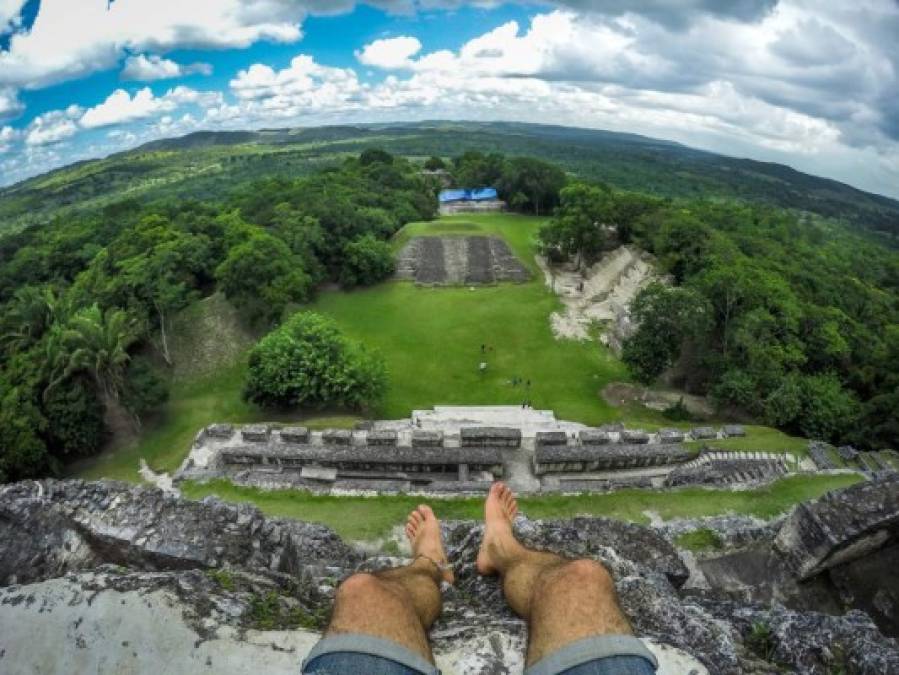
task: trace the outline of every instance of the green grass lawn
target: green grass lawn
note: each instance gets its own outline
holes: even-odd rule
[[[446,218],[435,222],[410,224],[396,236],[397,248],[415,235],[476,234],[502,235],[535,276],[529,283],[477,287],[421,288],[409,282],[390,282],[351,292],[324,292],[309,309],[333,316],[346,333],[381,351],[388,363],[389,383],[387,398],[374,414],[391,418],[407,417],[412,409],[444,404],[521,404],[526,396],[524,385],[512,386],[515,377],[531,381],[530,399],[533,407],[553,409],[559,417],[589,423],[600,423],[621,418],[621,413],[602,400],[598,392],[610,381],[628,378],[624,366],[599,344],[554,339],[548,317],[561,303],[545,286],[533,258],[535,234],[543,219],[505,214]],[[486,373],[480,374],[478,367],[482,360],[488,364]],[[493,349],[482,356],[482,343]]]
[[[782,513],[798,502],[815,498],[828,491],[850,485],[862,479],[858,474],[797,476],[783,479],[759,490],[737,491],[690,488],[673,491],[627,490],[603,494],[572,496],[545,496],[527,497],[520,500],[521,510],[531,518],[564,518],[579,515],[598,515],[644,524],[650,522],[646,512],[655,512],[665,520],[733,513],[769,518]],[[421,502],[421,498],[406,496],[350,497],[321,496],[294,490],[269,491],[235,486],[226,480],[204,483],[186,483],[181,487],[185,495],[196,500],[211,494],[231,502],[252,502],[268,515],[318,522],[330,526],[344,538],[352,540],[375,540],[386,536],[393,527],[403,523],[409,511]],[[448,498],[430,501],[439,517],[445,519],[478,519],[482,517],[483,499]]]
[[[723,543],[720,537],[714,530],[703,528],[691,532],[687,532],[679,535],[675,538],[675,542],[678,547],[690,550],[696,552],[700,552],[712,550],[719,550],[723,547]]]
[[[805,457],[808,453],[808,439],[791,436],[773,428],[756,425],[744,425],[747,433],[746,437],[740,437],[717,440],[696,441],[691,443],[706,445],[713,449],[720,450],[746,451],[780,453],[791,453],[797,457]]]
[[[312,428],[335,427],[350,427],[359,418],[345,415],[286,415],[263,411],[241,399],[241,394],[246,366],[241,358],[230,367],[210,376],[192,380],[176,380],[173,384],[169,400],[155,419],[149,420],[137,443],[112,450],[93,459],[71,467],[79,477],[91,479],[108,478],[134,481],[139,480],[138,472],[139,460],[143,458],[153,470],[171,472],[176,470],[186,455],[198,430],[213,422],[246,423],[264,421],[301,421]]]

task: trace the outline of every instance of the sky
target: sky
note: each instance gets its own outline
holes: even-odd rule
[[[899,0],[536,0],[514,3],[489,0],[0,0],[0,186],[79,160],[104,156],[151,140],[200,130],[268,128],[342,123],[444,119],[517,120],[639,133],[729,155],[783,163],[805,172],[837,179],[859,188],[899,198]]]

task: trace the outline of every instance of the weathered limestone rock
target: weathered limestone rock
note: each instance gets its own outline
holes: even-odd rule
[[[232,437],[234,432],[234,427],[230,424],[218,423],[209,425],[205,428],[206,434],[210,437],[220,439],[228,439]]]
[[[625,430],[621,432],[620,437],[621,442],[635,444],[645,444],[649,442],[649,434],[642,430]]]
[[[857,484],[838,491],[831,492],[814,501],[800,504],[795,507],[777,536],[774,545],[796,570],[800,578],[807,579],[831,567],[848,562],[880,548],[899,534],[899,475],[887,474],[878,479]]]
[[[666,478],[665,485],[672,487],[691,485],[719,485],[760,483],[770,481],[782,476],[787,470],[783,461],[778,459],[731,459],[716,459],[700,465],[694,466],[687,465],[676,468]]]
[[[353,438],[351,430],[341,429],[329,429],[322,432],[322,440],[325,444],[339,446],[344,446],[351,445]]]
[[[244,425],[241,429],[241,436],[243,440],[253,442],[264,442],[268,441],[271,434],[271,426],[266,424],[252,424],[250,425]]]
[[[192,502],[166,495],[159,490],[111,482],[40,481],[0,487],[0,673],[122,672],[150,674],[295,672],[326,620],[337,582],[355,570],[375,570],[405,562],[395,558],[367,558],[323,526],[263,517],[254,507],[226,505],[214,499]],[[677,550],[660,533],[649,528],[601,518],[533,522],[519,516],[515,532],[526,545],[571,557],[589,557],[602,561],[613,575],[624,612],[661,660],[660,675],[796,672],[805,675],[899,672],[899,645],[883,636],[865,614],[857,611],[838,616],[792,610],[680,589],[689,572]],[[448,555],[457,573],[457,586],[446,590],[444,613],[432,631],[438,666],[448,675],[522,672],[526,626],[506,608],[498,580],[477,575],[474,564],[484,528],[478,522],[458,521],[442,524]],[[769,525],[737,519],[734,526],[746,532],[734,538],[763,544]],[[730,526],[723,520],[704,524],[724,530]],[[760,650],[758,626],[764,626],[764,644]],[[53,648],[35,648],[35,636]]]
[[[158,570],[220,567],[223,563],[299,574],[306,565],[325,565],[339,563],[356,555],[328,527],[284,519],[265,519],[257,509],[247,504],[230,505],[211,498],[198,502],[179,499],[154,488],[132,487],[121,482],[46,481],[11,484],[0,488],[0,583],[24,583],[77,570],[90,569],[101,563],[119,564],[142,570]]]
[[[413,237],[397,255],[396,278],[412,280],[420,284],[452,285],[461,284],[490,284],[503,281],[524,282],[531,278],[531,273],[513,253],[502,238],[481,236],[461,237],[457,236],[429,237]]]
[[[460,431],[460,442],[463,447],[478,447],[476,446],[519,448],[521,443],[521,429],[506,427],[462,427]]]
[[[659,443],[682,443],[685,439],[685,433],[678,429],[660,429],[658,433]]]
[[[679,444],[616,444],[601,445],[560,445],[538,446],[535,451],[534,460],[534,471],[537,476],[549,473],[589,471],[663,465],[684,462],[695,455],[692,451]]]
[[[827,450],[830,446],[826,443],[814,441],[810,441],[808,449],[811,457],[815,465],[822,470],[830,470],[838,468],[828,454]]]
[[[708,440],[717,438],[717,433],[715,429],[711,427],[696,427],[691,430],[690,435],[695,440]]]
[[[726,438],[735,437],[746,437],[746,432],[745,428],[741,425],[731,424],[733,425],[725,425],[722,429],[723,436]]]
[[[601,445],[611,442],[611,436],[608,431],[597,429],[586,429],[580,431],[578,435],[581,445]]]
[[[285,427],[280,430],[280,437],[282,441],[289,443],[306,444],[309,440],[309,431],[307,427],[301,426],[291,426],[289,427]]]
[[[396,431],[390,430],[375,430],[373,431],[368,431],[366,437],[367,444],[371,446],[382,447],[396,447],[398,440],[398,435]]]
[[[859,452],[851,445],[847,445],[845,446],[841,446],[836,449],[838,453],[842,459],[848,462],[856,460],[859,456]]]
[[[795,612],[776,604],[770,607],[758,605],[700,599],[700,605],[721,620],[730,623],[749,649],[768,662],[788,667],[789,671],[805,675],[828,675],[841,672],[863,675],[878,675],[899,672],[899,644],[894,640],[884,638],[872,621],[863,612],[851,611],[838,617],[815,612]],[[780,669],[762,672],[784,672]]]
[[[568,441],[568,434],[564,431],[540,431],[535,433],[535,446],[551,446],[567,445]]]
[[[416,429],[411,433],[411,444],[414,448],[437,447],[442,447],[444,442],[444,437],[443,432],[439,431],[424,430]]]

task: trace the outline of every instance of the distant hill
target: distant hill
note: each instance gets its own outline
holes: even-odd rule
[[[895,238],[899,237],[899,202],[828,179],[812,176],[778,164],[724,156],[634,134],[509,122],[423,122],[248,131],[197,132],[182,137],[160,140],[102,159],[79,162],[0,190],[0,234],[48,220],[72,211],[95,208],[123,199],[153,200],[175,198],[218,199],[238,183],[269,176],[293,176],[308,173],[345,155],[376,145],[396,154],[414,157],[453,156],[468,150],[534,156],[553,161],[579,177],[606,182],[616,187],[674,197],[736,198],[806,211],[837,219]]]

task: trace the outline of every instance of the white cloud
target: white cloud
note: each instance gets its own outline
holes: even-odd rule
[[[12,147],[13,142],[18,140],[21,134],[18,130],[8,126],[0,127],[0,154],[8,152]]]
[[[423,48],[421,43],[416,37],[403,36],[392,38],[375,40],[356,53],[356,57],[362,64],[385,69],[395,69],[411,67],[411,58]]]
[[[20,102],[17,95],[17,91],[13,88],[0,86],[0,119],[3,119],[15,116],[21,113],[24,107]]]
[[[127,57],[120,77],[125,80],[152,81],[175,78],[194,74],[211,75],[213,70],[212,66],[207,63],[180,64],[172,60],[164,58],[158,55],[139,55]]]
[[[25,146],[43,146],[57,143],[73,136],[79,131],[75,120],[83,111],[77,106],[71,106],[65,110],[51,111],[35,117],[24,131]]]
[[[21,11],[27,0],[0,0],[0,36],[17,26]]]
[[[282,0],[217,0],[213,2],[186,2],[182,0],[120,1],[109,4],[103,1],[42,0],[38,14],[30,30],[12,34],[8,50],[0,52],[0,83],[18,87],[37,88],[65,80],[78,78],[95,71],[114,67],[124,52],[163,51],[175,48],[243,48],[261,40],[292,43],[301,37],[300,22],[307,12],[303,4]]]
[[[122,89],[115,90],[104,102],[86,111],[80,119],[81,127],[92,128],[114,125],[146,118],[162,111],[174,109],[176,103],[162,98],[156,98],[148,86],[136,92],[133,97],[126,91]]]
[[[250,68],[240,71],[230,83],[231,90],[237,98],[244,102],[244,109],[253,114],[266,114],[272,117],[286,117],[329,107],[336,109],[345,107],[362,93],[364,88],[359,82],[356,73],[351,69],[337,68],[320,65],[310,56],[301,54],[293,58],[288,68],[276,71],[264,64],[253,64]]]
[[[116,90],[102,103],[84,112],[79,121],[82,127],[88,129],[127,123],[152,117],[164,112],[172,111],[180,105],[193,104],[204,106],[217,105],[221,103],[221,95],[217,92],[198,92],[185,86],[177,86],[162,96],[155,96],[148,86],[137,91],[133,96],[123,89]]]

